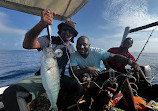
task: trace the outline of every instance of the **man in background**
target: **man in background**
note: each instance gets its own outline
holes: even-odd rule
[[[133,55],[129,52],[129,48],[131,48],[133,44],[133,39],[129,37],[128,37],[124,39],[120,46],[121,47],[114,47],[109,49],[108,52],[115,54],[119,54],[128,58],[136,62],[136,61]],[[127,64],[125,63],[119,63],[112,61],[108,60],[108,65],[109,63],[110,68],[114,69],[116,71],[121,72],[126,74],[127,73],[125,67]],[[142,70],[139,70],[139,74],[137,75],[133,75],[135,76],[137,80],[136,79],[136,83],[140,83],[139,82],[140,79],[144,80],[144,83],[150,86],[151,86],[151,84],[146,78]]]

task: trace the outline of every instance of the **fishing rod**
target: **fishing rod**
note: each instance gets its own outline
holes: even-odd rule
[[[148,38],[144,46],[138,56],[136,60],[137,61],[145,48],[145,47],[149,41],[149,40],[151,37],[153,32],[156,30],[157,26],[156,24],[156,26],[151,32],[151,33]]]

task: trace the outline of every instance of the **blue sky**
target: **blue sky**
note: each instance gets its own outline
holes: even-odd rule
[[[137,27],[158,21],[158,10],[157,6],[158,4],[158,0],[90,0],[76,15],[72,17],[73,21],[77,22],[76,27],[79,33],[79,34],[75,40],[76,41],[79,36],[84,35],[89,36],[92,46],[102,48],[105,50],[107,50],[112,47],[116,47],[120,45],[124,31],[125,27],[128,26],[132,29]],[[40,21],[40,17],[20,12],[0,7],[0,50],[24,50],[22,47],[22,42],[24,38],[25,33]],[[134,42],[133,47],[129,50],[132,52],[140,52],[151,32],[155,27],[130,34],[128,35],[133,38]],[[158,52],[158,27],[153,33],[151,38],[149,42],[145,48],[144,52]],[[57,26],[61,21],[54,20],[52,28],[52,35],[57,35]],[[41,36],[47,34],[45,29],[41,34]]]

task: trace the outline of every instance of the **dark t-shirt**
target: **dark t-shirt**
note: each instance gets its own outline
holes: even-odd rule
[[[58,49],[62,50],[63,54],[61,57],[57,58],[58,65],[59,67],[59,71],[61,75],[64,75],[65,71],[65,67],[66,67],[68,61],[68,57],[67,54],[68,54],[70,58],[70,54],[74,51],[74,48],[72,44],[67,45],[69,46],[63,45],[63,44],[60,38],[58,37],[52,36],[52,41],[53,49],[54,51]],[[47,36],[43,36],[38,39],[38,40],[40,44],[41,48],[41,51],[44,47],[48,47],[49,45],[49,37]],[[40,50],[39,48],[38,50]]]

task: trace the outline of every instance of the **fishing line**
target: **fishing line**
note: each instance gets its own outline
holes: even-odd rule
[[[70,57],[68,53],[67,48],[66,49],[66,53],[69,61],[70,67],[70,68],[74,77],[75,77],[79,84],[82,84],[79,80],[75,75],[73,71],[71,66]],[[66,44],[63,39],[62,39],[60,35],[58,35],[64,44]]]
[[[151,37],[153,32],[156,30],[157,26],[156,24],[156,26],[151,32],[151,33],[148,38],[144,46],[138,56],[136,60],[137,63],[137,61],[145,48],[145,47],[149,41],[150,37]]]

